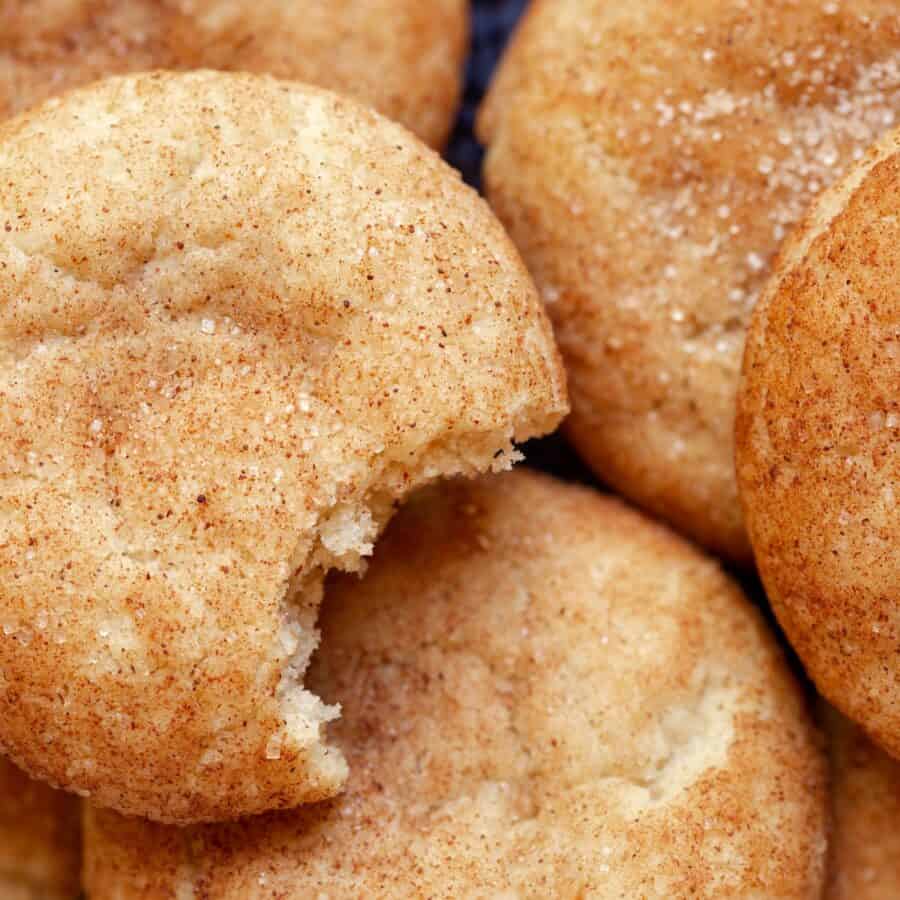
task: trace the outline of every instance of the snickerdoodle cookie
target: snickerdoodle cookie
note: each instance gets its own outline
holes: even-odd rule
[[[7,760],[0,758],[0,900],[74,900],[80,893],[80,877],[81,859],[79,837],[80,802],[72,796],[30,779]]]
[[[711,548],[741,563],[751,560],[734,477],[733,438],[735,398],[747,323],[780,243],[817,193],[841,174],[900,114],[900,0],[536,0],[513,43],[481,117],[481,132],[489,145],[485,179],[491,201],[518,244],[547,302],[570,375],[573,409],[567,432],[589,465],[618,490]]]
[[[345,781],[345,761],[325,743],[324,726],[339,714],[301,686],[303,672],[318,639],[314,626],[324,574],[331,568],[356,570],[398,501],[417,485],[444,475],[507,468],[515,456],[512,442],[552,430],[567,410],[563,377],[548,321],[519,257],[487,206],[434,154],[400,127],[336,94],[258,76],[200,72],[130,76],[101,82],[0,126],[0,743],[28,772],[123,811],[175,822],[218,820],[331,796]]]
[[[205,68],[248,71],[308,82],[353,96],[406,125],[426,141],[437,146],[446,139],[456,110],[467,43],[468,0],[286,0],[0,0],[0,119],[24,110],[49,97],[108,75],[154,69],[188,69]]]
[[[830,789],[832,818],[829,840],[828,886],[825,893],[826,900],[895,900],[900,894],[900,832],[897,827],[900,816],[900,763],[876,747],[859,728],[830,709],[825,715],[831,763]]]
[[[900,130],[885,136],[845,178],[822,196],[783,250],[772,281],[754,314],[748,339],[736,432],[738,473],[751,541],[772,605],[794,647],[822,693],[895,756],[900,758],[900,685],[897,650],[900,633],[900,389]]]
[[[310,676],[323,697],[343,704],[335,739],[346,749],[351,771],[346,793],[326,803],[236,825],[176,830],[95,811],[88,813],[86,883],[92,900],[171,897],[260,898],[514,897],[523,898],[820,898],[824,866],[824,764],[800,692],[759,615],[717,566],[664,528],[608,498],[522,471],[474,482],[445,485],[415,497],[390,526],[363,581],[346,576],[330,584],[320,649]]]

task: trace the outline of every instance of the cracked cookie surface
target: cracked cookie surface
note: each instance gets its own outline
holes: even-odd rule
[[[122,811],[174,822],[221,820],[331,796],[345,780],[344,761],[325,741],[324,725],[338,714],[302,687],[302,676],[318,638],[314,626],[323,575],[331,567],[356,571],[394,507],[413,487],[441,476],[508,467],[515,456],[512,443],[553,429],[566,410],[565,385],[547,320],[518,256],[489,210],[439,158],[400,127],[331,93],[258,76],[202,73],[127,76],[70,94],[0,128],[0,740],[29,772]]]
[[[323,643],[312,665],[310,683],[345,711],[333,734],[351,763],[347,792],[332,801],[249,823],[178,831],[91,810],[86,837],[87,886],[93,899],[189,896],[199,898],[501,897],[818,898],[822,890],[824,841],[824,765],[803,700],[760,616],[716,565],[664,529],[609,498],[522,471],[425,489],[392,521],[362,582],[344,575],[331,583],[323,617]]]

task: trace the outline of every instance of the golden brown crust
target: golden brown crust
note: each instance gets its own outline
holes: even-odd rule
[[[830,750],[832,823],[829,844],[828,884],[825,895],[826,900],[893,900],[900,895],[900,831],[897,826],[900,816],[900,764],[875,746],[859,728],[831,709],[824,712]]]
[[[401,122],[434,146],[441,146],[448,135],[458,102],[468,37],[468,0],[327,0],[105,0],[0,0],[0,119],[22,112],[51,96],[109,75],[156,69],[181,70],[203,68],[256,72],[310,83],[353,96]]]
[[[754,315],[748,339],[736,432],[738,474],[751,538],[772,606],[821,693],[896,756],[900,754],[900,691],[894,674],[898,633],[895,611],[900,595],[900,391],[900,299],[895,286],[900,263],[900,131],[887,135],[846,179],[824,194],[784,250],[771,285]]]
[[[234,826],[175,831],[95,811],[88,814],[86,879],[92,900],[170,898],[178,892],[197,898],[434,897],[820,898],[824,864],[824,764],[803,700],[761,618],[719,568],[676,537],[609,498],[520,471],[471,484],[446,485],[414,498],[389,527],[362,582],[337,578],[331,588],[313,680],[327,698],[341,702],[344,713],[335,730],[352,767],[347,792],[326,804]]]
[[[839,3],[768,0],[536,0],[492,88],[479,125],[489,147],[485,173],[489,198],[520,248],[545,297],[569,371],[573,408],[567,432],[600,478],[705,544],[741,562],[749,562],[750,550],[741,517],[733,466],[734,406],[746,325],[779,243],[821,187],[834,178],[892,122],[900,107],[900,2],[896,0],[843,0]]]
[[[80,892],[80,850],[79,803],[76,798],[32,780],[5,759],[0,758],[0,900],[73,900]]]
[[[564,379],[548,321],[515,250],[485,204],[435,155],[400,127],[332,93],[256,76],[202,72],[112,78],[0,127],[0,739],[29,772],[120,810],[178,822],[217,820],[330,796],[344,780],[343,761],[324,745],[324,723],[335,715],[298,684],[317,639],[314,624],[323,573],[333,567],[355,570],[395,505],[411,488],[440,476],[509,466],[513,442],[553,429],[566,410]]]

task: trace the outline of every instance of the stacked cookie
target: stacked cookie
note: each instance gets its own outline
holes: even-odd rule
[[[353,96],[402,123],[429,144],[440,147],[449,135],[461,86],[461,70],[466,51],[467,0],[432,0],[427,9],[413,0],[330,0],[326,5],[312,0],[254,0],[129,0],[119,3],[103,0],[4,0],[0,36],[0,119],[22,112],[50,97],[110,75],[158,69],[185,70],[202,68],[259,73],[311,83]]]
[[[611,499],[540,476],[518,472],[424,492],[412,500],[389,527],[362,582],[343,576],[329,587],[322,643],[310,680],[343,709],[334,734],[351,762],[347,790],[333,800],[262,820],[178,831],[94,810],[87,817],[87,883],[90,897],[204,897],[471,897],[811,896],[822,875],[824,773],[800,692],[758,614],[718,566],[666,530]]]
[[[485,178],[492,203],[522,251],[547,303],[570,377],[573,412],[565,428],[600,479],[736,563],[748,563],[752,549],[775,613],[817,688],[889,753],[899,756],[895,604],[900,596],[900,405],[900,306],[897,298],[900,135],[890,130],[900,116],[900,4],[893,2],[634,2],[619,5],[585,0],[536,1],[514,41],[481,116],[481,131],[489,146]],[[892,898],[900,869],[891,857],[892,834],[878,832],[876,790],[896,794],[897,766],[871,748],[856,755],[847,746],[865,747],[863,735],[835,737],[833,857],[828,896]]]
[[[900,137],[886,132],[900,106],[900,4],[890,2],[534,0],[481,111],[488,207],[425,143],[444,143],[458,97],[467,13],[464,3],[98,2],[12,2],[0,11],[0,269],[0,747],[38,783],[7,764],[9,808],[0,882],[8,897],[139,898],[500,897],[890,897],[898,874],[877,793],[894,789],[896,764],[835,713],[826,713],[832,772],[800,678],[788,667],[774,631],[731,576],[671,527],[746,568],[754,552],[774,610],[817,687],[888,752],[897,755],[894,654],[900,476],[900,315],[895,294]],[[525,441],[552,432],[568,413],[567,373],[574,403],[564,431],[595,472],[646,513],[587,487],[512,468]]]

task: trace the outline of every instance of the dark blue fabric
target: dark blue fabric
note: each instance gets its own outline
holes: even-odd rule
[[[453,135],[447,150],[447,159],[459,169],[470,184],[478,187],[482,155],[482,151],[473,134],[475,115],[492,75],[493,71],[514,26],[527,4],[527,0],[474,0],[472,16],[472,51],[467,70],[467,80],[463,106]]]

